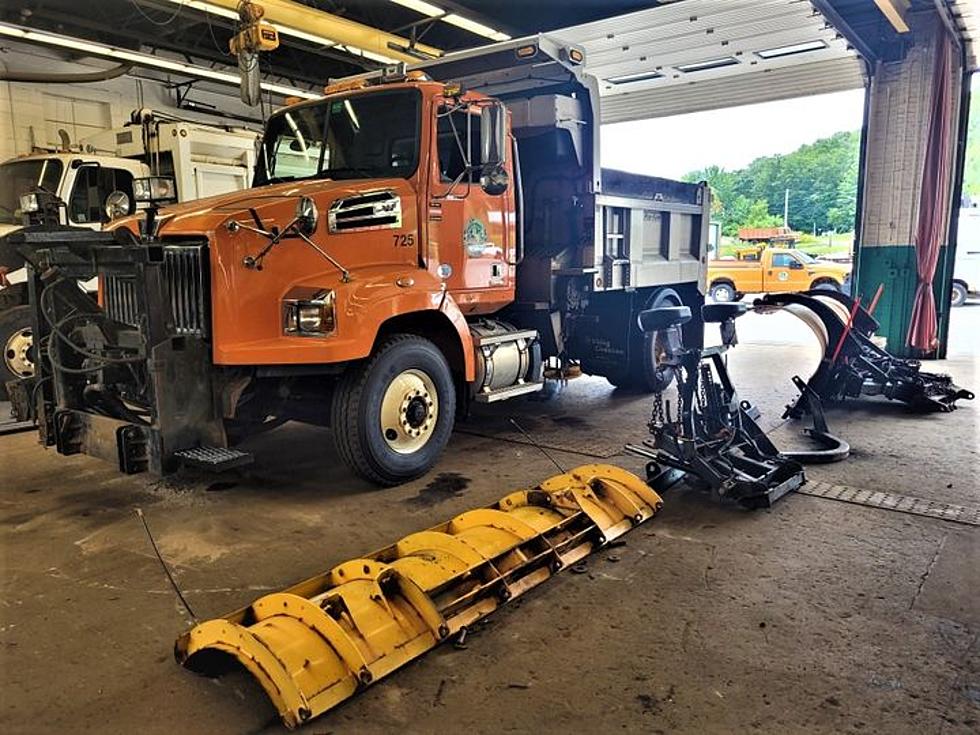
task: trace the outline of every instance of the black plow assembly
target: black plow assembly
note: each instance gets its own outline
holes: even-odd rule
[[[919,361],[894,357],[876,343],[873,336],[879,325],[871,314],[849,296],[833,291],[816,290],[800,293],[768,294],[755,302],[756,311],[780,309],[790,312],[806,323],[820,340],[824,354],[817,369],[805,385],[824,402],[838,401],[865,396],[880,396],[905,403],[917,412],[949,412],[955,409],[957,399],[973,400],[973,393],[954,384],[950,376],[922,371]],[[786,417],[800,418],[809,411],[810,402],[801,388],[801,396],[787,408]]]
[[[641,445],[627,445],[629,451],[650,460],[647,466],[647,479],[651,487],[665,491],[681,482],[707,488],[748,508],[768,507],[803,484],[805,477],[801,460],[792,453],[780,452],[758,424],[760,411],[748,401],[740,399],[727,370],[724,353],[737,343],[735,320],[749,309],[745,304],[706,304],[701,311],[704,322],[720,324],[722,345],[703,349],[683,347],[679,328],[692,317],[689,307],[670,307],[642,312],[639,319],[642,330],[664,333],[668,362],[675,372],[678,389],[676,413],[662,394],[656,394],[649,429],[652,436]],[[807,433],[823,447],[820,452],[806,452],[807,458],[820,457],[820,461],[833,461],[847,457],[848,446],[828,433],[816,396],[809,397],[818,403],[814,411],[815,427]]]
[[[676,412],[662,394],[656,394],[649,428],[651,436],[640,445],[627,445],[627,450],[648,459],[647,482],[660,494],[680,483],[709,489],[748,508],[768,507],[806,482],[802,465],[840,461],[849,457],[850,445],[829,431],[823,409],[824,403],[866,396],[881,396],[902,402],[919,412],[950,412],[958,399],[973,400],[974,393],[956,386],[948,375],[923,372],[918,361],[893,357],[874,341],[878,322],[857,302],[838,292],[818,290],[809,292],[767,295],[750,306],[738,303],[706,304],[701,311],[704,323],[719,323],[722,345],[702,349],[683,346],[680,327],[692,318],[688,306],[651,309],[638,315],[643,331],[663,333],[667,365],[676,374],[678,394]],[[738,396],[726,367],[725,352],[737,343],[735,319],[752,309],[763,313],[783,309],[803,320],[816,334],[824,353],[818,368],[808,381],[792,377],[800,395],[786,408],[783,419],[810,418],[813,424],[802,431],[815,447],[811,450],[779,451],[759,425],[760,412],[754,405]]]

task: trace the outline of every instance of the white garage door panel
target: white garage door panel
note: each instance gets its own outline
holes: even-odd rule
[[[863,63],[807,0],[678,0],[669,4],[556,31],[553,36],[585,48],[585,68],[599,79],[603,124],[701,111],[863,87]],[[728,59],[730,64],[696,70],[690,66]],[[616,80],[631,75],[647,75],[637,81]],[[811,47],[796,54],[786,51],[805,44]]]
[[[860,66],[850,59],[825,61],[821,63],[704,81],[696,84],[670,86],[627,94],[607,96],[602,101],[602,123],[611,123],[670,116],[705,110],[718,109],[862,88],[865,81]]]

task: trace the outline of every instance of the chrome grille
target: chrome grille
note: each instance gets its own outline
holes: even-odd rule
[[[175,334],[203,336],[207,334],[208,315],[205,267],[205,249],[203,245],[165,245],[162,269],[163,276],[168,287]],[[140,307],[137,295],[135,277],[113,275],[105,277],[104,286],[105,311],[112,319],[135,326],[139,324]]]
[[[129,276],[107,276],[104,281],[104,302],[105,310],[109,317],[119,322],[136,326],[139,312],[134,278]]]
[[[384,191],[373,192],[337,200],[331,206],[328,213],[328,226],[331,233],[361,230],[401,228],[401,207],[400,198],[391,190]]]

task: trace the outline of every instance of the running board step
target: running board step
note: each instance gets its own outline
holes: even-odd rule
[[[231,448],[204,446],[199,446],[178,451],[173,454],[184,466],[215,472],[221,472],[250,464],[254,461],[254,456],[247,452]]]
[[[553,477],[532,488],[514,491],[492,506],[466,512],[434,528],[409,535],[393,545],[362,558],[352,560],[280,592],[264,596],[242,610],[199,624],[176,640],[176,660],[196,672],[212,675],[230,670],[235,659],[256,678],[278,710],[286,726],[292,729],[344,702],[360,690],[465,630],[487,615],[654,516],[662,506],[661,498],[635,475],[610,465],[590,464]]]

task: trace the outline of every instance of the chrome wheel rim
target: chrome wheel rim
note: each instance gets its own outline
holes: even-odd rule
[[[727,286],[718,286],[714,292],[714,300],[718,302],[729,302],[733,299],[734,295],[731,289]]]
[[[25,327],[11,334],[4,347],[4,362],[9,372],[19,378],[28,378],[34,375],[35,367],[30,355],[30,351],[33,341],[31,327]]]
[[[426,445],[434,432],[438,417],[439,405],[434,381],[424,372],[417,369],[410,369],[402,372],[393,379],[387,388],[381,401],[380,424],[382,435],[389,448],[400,454],[410,454],[418,451]]]

